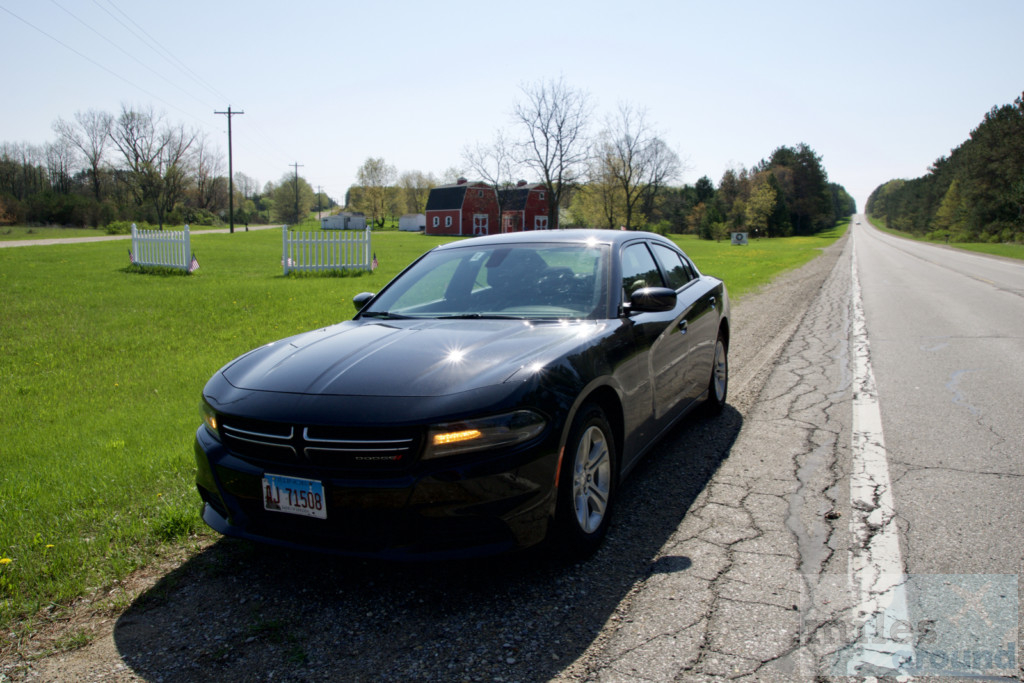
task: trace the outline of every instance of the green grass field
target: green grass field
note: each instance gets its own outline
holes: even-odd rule
[[[202,386],[221,365],[251,348],[282,337],[351,318],[353,294],[377,290],[424,250],[452,239],[396,232],[373,233],[373,247],[380,264],[376,272],[334,277],[283,277],[279,229],[245,233],[193,235],[192,245],[201,266],[193,275],[141,273],[128,266],[128,240],[0,249],[0,405],[4,431],[0,455],[0,643],[8,636],[8,625],[53,604],[61,605],[110,584],[150,561],[163,545],[210,534],[199,518],[199,500],[194,488],[193,434],[200,422],[199,403]],[[735,299],[812,258],[844,232],[845,224],[825,236],[753,241],[748,248],[676,237],[702,270],[725,279]]]

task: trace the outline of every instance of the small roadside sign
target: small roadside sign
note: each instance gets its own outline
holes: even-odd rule
[[[731,235],[731,245],[737,245],[744,246],[748,245],[748,232],[732,232]]]

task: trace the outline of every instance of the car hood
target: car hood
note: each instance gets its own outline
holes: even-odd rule
[[[526,378],[603,333],[606,323],[584,322],[567,323],[514,320],[414,320],[380,321],[355,320],[271,343],[240,357],[221,370],[224,377],[233,387],[246,390],[302,394],[350,396],[428,397],[448,395]]]

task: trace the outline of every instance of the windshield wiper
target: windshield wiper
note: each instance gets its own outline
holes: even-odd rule
[[[359,317],[365,317],[389,319],[406,319],[410,317],[408,316],[392,313],[388,311],[369,311],[365,312],[361,312]]]
[[[474,313],[462,313],[458,314],[440,315],[434,317],[437,319],[492,319],[515,320],[519,320],[523,316],[513,315],[490,314]]]

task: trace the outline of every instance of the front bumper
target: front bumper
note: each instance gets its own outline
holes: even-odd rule
[[[450,464],[443,461],[420,464],[401,474],[345,476],[299,466],[274,466],[270,469],[241,459],[200,427],[196,434],[197,488],[204,503],[203,522],[222,534],[290,548],[354,556],[396,559],[433,559],[494,554],[535,545],[544,539],[554,513],[557,445],[546,440],[532,447],[503,453],[485,453]],[[309,518],[263,509],[262,476],[267,473],[314,479],[323,482],[327,514],[326,519]]]

